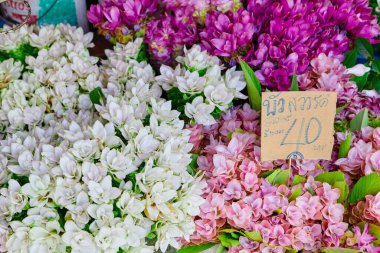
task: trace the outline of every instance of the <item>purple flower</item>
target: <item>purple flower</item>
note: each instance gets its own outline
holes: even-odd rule
[[[96,26],[101,25],[102,21],[103,23],[104,17],[102,7],[99,5],[92,5],[91,4],[90,9],[87,13],[87,15],[89,22],[90,22]]]
[[[253,34],[255,33],[254,19],[252,15],[242,8],[235,12],[230,11],[224,14],[215,11],[211,12],[206,16],[205,25],[205,29],[200,34],[201,42],[204,48],[210,53],[214,55],[226,57],[234,57],[243,52],[246,52],[252,43]]]
[[[311,0],[307,1],[299,0],[290,1],[284,0],[248,0],[247,9],[255,18],[256,29],[260,30],[257,42],[243,58],[258,71],[256,72],[262,84],[275,90],[289,90],[291,77],[294,73],[300,75],[307,71],[311,60],[322,53],[342,60],[343,54],[349,50],[353,42],[358,36],[367,38],[374,42],[377,35],[380,31],[375,16],[371,14],[372,9],[368,5],[368,0],[355,0],[351,1],[337,0]]]
[[[158,3],[157,0],[126,0],[124,4],[123,5],[123,21],[124,19],[126,25],[131,26],[132,26],[137,23],[142,19],[148,17],[146,16],[151,15],[157,11],[157,7]]]
[[[147,26],[145,41],[149,46],[149,51],[153,59],[160,63],[171,64],[176,55],[181,54],[184,45],[191,46],[197,39],[197,29],[195,21],[193,20],[191,16],[186,16],[185,12],[179,12],[177,16],[171,16],[167,14],[160,19],[150,21]]]
[[[121,14],[119,8],[115,7],[117,6],[113,6],[109,8],[104,10],[103,12],[106,19],[106,22],[101,26],[106,30],[108,30],[113,31],[121,25]]]

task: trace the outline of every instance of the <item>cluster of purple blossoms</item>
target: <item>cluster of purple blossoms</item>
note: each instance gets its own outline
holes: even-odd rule
[[[98,29],[99,33],[103,35],[108,39],[112,39],[121,43],[126,43],[132,40],[136,37],[140,36],[139,33],[143,32],[147,22],[158,10],[158,0],[106,0],[98,5],[91,5],[90,9],[87,14],[89,21]]]

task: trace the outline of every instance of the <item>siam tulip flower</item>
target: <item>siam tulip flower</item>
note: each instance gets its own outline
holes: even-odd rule
[[[126,23],[126,25],[130,26],[141,23],[141,20],[146,18],[150,15],[153,15],[157,10],[158,1],[156,0],[150,1],[152,0],[127,0],[123,5],[123,19]]]
[[[180,54],[184,46],[188,46],[193,44],[198,38],[196,25],[193,18],[187,14],[183,14],[186,15],[180,19],[167,14],[158,20],[153,20],[148,23],[147,26],[145,41],[148,45],[151,56],[154,60],[170,65],[175,57]]]
[[[255,33],[254,20],[253,16],[245,10],[241,8],[236,12],[219,13],[214,11],[210,13],[206,16],[205,29],[200,34],[201,41],[202,45],[210,54],[234,59],[241,54],[249,50],[254,33]]]
[[[307,71],[310,61],[321,53],[342,59],[342,55],[347,52],[357,37],[363,37],[369,39],[372,43],[376,42],[376,37],[380,29],[370,7],[367,0],[350,2],[326,0],[322,1],[266,1],[250,0],[247,4],[247,11],[256,18],[256,29],[260,31],[256,44],[250,46],[250,52],[240,52],[240,56],[256,69],[256,75],[264,85],[271,89],[278,90],[289,90],[291,76],[295,74],[300,75]]]
[[[118,7],[113,6],[109,8],[104,10],[104,12],[103,12],[106,19],[106,21],[102,26],[103,29],[112,31],[112,32],[121,25],[121,13]]]

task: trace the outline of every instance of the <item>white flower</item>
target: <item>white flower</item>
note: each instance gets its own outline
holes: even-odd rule
[[[232,90],[234,97],[242,99],[246,99],[248,97],[241,93],[241,92],[246,86],[246,81],[245,83],[244,75],[242,71],[236,71],[236,66],[232,68],[227,70],[225,74],[225,84],[228,89]]]
[[[89,223],[89,216],[87,212],[87,208],[90,206],[88,195],[84,192],[82,191],[77,195],[75,203],[66,206],[66,208],[70,211],[68,212],[73,220],[76,224],[78,227],[83,228],[85,224]]]
[[[8,227],[8,223],[0,219],[0,252],[7,252],[6,245],[8,237],[9,230]]]
[[[142,128],[138,133],[138,134],[134,140],[135,148],[136,148],[136,152],[139,157],[143,159],[149,157],[152,152],[156,150],[159,146],[160,142],[153,137],[153,135],[149,134],[148,130],[146,128]]]
[[[112,186],[112,181],[110,176],[107,176],[99,183],[92,181],[88,182],[88,183],[89,192],[88,193],[91,199],[97,204],[108,203],[112,200],[116,199],[121,193],[121,190]]]
[[[52,199],[58,204],[65,207],[66,206],[75,202],[77,196],[82,190],[82,185],[70,179],[66,178],[56,178],[55,183],[55,190],[53,194]]]
[[[50,176],[48,175],[41,176],[33,175],[33,174],[29,176],[29,183],[26,184],[22,186],[21,192],[26,195],[30,198],[30,205],[40,207],[46,204],[48,200],[48,193],[49,195],[51,189],[50,184]]]
[[[96,244],[101,248],[104,253],[113,253],[118,251],[119,247],[121,247],[127,243],[126,237],[126,233],[124,229],[116,227],[101,227],[97,235],[95,237]]]
[[[220,63],[219,59],[217,57],[208,55],[206,51],[202,51],[200,46],[199,45],[195,45],[189,50],[188,51],[185,47],[184,50],[184,56],[179,56],[176,58],[177,62],[181,63],[187,67],[187,68],[192,70],[199,71],[209,67],[209,66],[214,65],[219,65]]]
[[[4,207],[8,210],[9,215],[12,216],[17,213],[21,212],[27,203],[27,199],[25,195],[21,193],[21,188],[20,184],[16,181],[12,179],[8,181],[8,188],[4,188],[0,189],[0,194],[7,200],[7,204],[6,206],[0,205],[0,210],[3,206]]]
[[[29,247],[30,237],[29,239],[30,233],[30,228],[28,227],[24,224],[18,221],[15,221],[10,224],[13,231],[13,234],[11,235],[6,243],[6,249],[10,252],[18,252],[20,253],[29,252]]]
[[[15,60],[11,58],[0,63],[0,89],[7,88],[10,82],[17,79],[21,76],[22,66],[21,62],[17,61],[13,61]]]
[[[110,150],[107,146],[102,152],[101,157],[101,162],[104,167],[108,168],[109,173],[110,173],[116,176],[116,177],[120,179],[124,179],[127,175],[137,170],[137,168],[133,163],[133,162],[128,156],[125,152],[121,153],[115,149]]]
[[[133,193],[132,192],[124,191],[116,204],[117,207],[120,208],[123,213],[126,214],[132,215],[134,217],[140,218],[142,217],[141,213],[143,212],[145,208],[146,200],[141,198],[144,197],[140,195],[140,196]]]
[[[107,123],[104,127],[103,124],[98,121],[97,120],[91,130],[92,132],[93,137],[101,144],[103,144],[108,147],[113,147],[119,145],[121,141],[119,137],[115,136],[115,132],[114,125],[111,123]]]
[[[212,104],[213,104],[221,110],[223,111],[227,109],[228,109],[230,103],[232,102],[233,98],[233,94],[227,89],[225,85],[221,83],[217,86],[207,86],[204,91],[204,93],[208,101]]]
[[[206,83],[206,79],[203,77],[199,77],[199,76],[198,72],[192,72],[186,71],[184,76],[177,76],[177,82],[179,90],[183,93],[191,94],[195,94],[200,93],[202,92],[204,88]]]
[[[61,236],[58,234],[62,231],[58,222],[58,221],[48,221],[45,227],[32,227],[29,232],[30,242],[30,247],[28,252],[32,253],[49,252],[64,252],[66,247],[62,241]]]
[[[60,34],[58,30],[57,31],[53,25],[49,25],[51,26],[47,26],[41,27],[38,33],[38,35],[35,33],[30,34],[30,42],[31,46],[35,47],[42,48],[51,44],[55,41],[58,36],[59,39]]]
[[[135,247],[139,247],[147,234],[147,232],[144,228],[137,225],[135,223],[132,217],[128,215],[127,215],[122,223],[119,223],[115,226],[119,227],[123,228],[123,229],[126,233],[125,237],[126,239],[126,246]]]
[[[88,208],[88,214],[95,220],[90,226],[90,230],[92,231],[96,231],[101,227],[109,225],[114,220],[113,207],[112,205],[102,204],[101,205],[91,204]]]
[[[89,159],[96,155],[96,154],[98,151],[97,141],[95,140],[78,140],[80,141],[76,141],[73,145],[73,147],[71,150],[72,154],[78,159],[81,160]]]
[[[186,116],[190,118],[194,118],[197,123],[205,125],[211,125],[217,123],[211,114],[214,110],[216,106],[203,103],[203,97],[199,96],[193,100],[191,104],[186,104],[185,108],[185,112]]]
[[[101,166],[98,166],[90,162],[84,161],[82,165],[82,171],[83,175],[82,180],[86,183],[88,184],[91,181],[95,182],[99,182],[105,177],[107,173],[107,169],[104,167],[100,165]]]
[[[184,234],[183,233],[179,227],[173,224],[167,223],[166,223],[157,228],[157,234],[158,238],[155,245],[156,249],[160,249],[162,252],[166,252],[167,249],[169,245],[170,245],[176,249],[180,249],[180,244],[176,238],[180,237]]]
[[[71,251],[73,253],[100,253],[100,249],[99,248],[96,244],[93,236],[87,232],[82,230],[75,225],[75,223],[71,221],[67,221],[65,225],[65,232],[62,236],[62,239],[65,244],[70,246],[72,248]]]
[[[81,171],[79,163],[78,165],[74,158],[70,153],[67,152],[63,154],[62,155],[59,161],[59,171],[56,172],[57,175],[62,175],[68,178],[75,180],[79,180],[81,176]]]
[[[371,68],[366,66],[362,64],[358,64],[354,66],[354,67],[346,69],[346,74],[349,74],[357,76],[362,76],[366,73],[371,70]]]
[[[177,77],[182,75],[182,70],[180,66],[181,65],[177,65],[175,69],[171,68],[170,66],[162,65],[161,64],[160,71],[161,75],[156,77],[155,80],[160,83],[160,84],[165,91],[169,90],[174,87],[177,87]]]

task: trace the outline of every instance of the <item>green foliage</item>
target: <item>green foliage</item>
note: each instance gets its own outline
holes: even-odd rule
[[[295,175],[293,179],[292,186],[302,183],[306,182],[306,178],[298,175]]]
[[[343,62],[343,65],[347,67],[348,68],[349,68],[353,67],[356,63],[358,54],[358,50],[356,48],[346,53],[345,58]]]
[[[105,97],[101,89],[101,87],[96,87],[96,88],[92,90],[89,94],[91,102],[95,105],[96,104],[100,105],[102,101]]]
[[[361,177],[358,181],[354,186],[349,196],[348,201],[351,204],[357,203],[359,200],[363,199],[367,195],[376,195],[380,190],[380,176],[376,173],[372,173],[372,174],[365,176]]]
[[[244,74],[247,84],[247,88],[248,92],[249,102],[252,108],[257,111],[260,111],[261,107],[261,84],[254,72],[249,66],[246,62],[241,59],[239,59],[240,64]]]
[[[288,178],[289,180],[290,171],[288,170],[275,169],[273,173],[266,177],[266,180],[273,185],[287,184]]]
[[[350,125],[350,130],[354,132],[356,131],[360,131],[363,128],[367,126],[368,126],[369,119],[368,116],[368,109],[366,108],[361,111],[351,120]]]
[[[350,149],[351,143],[351,134],[350,131],[347,135],[346,139],[342,142],[341,143],[339,149],[339,155],[338,153],[339,158],[343,158],[347,157],[348,153]]]
[[[291,84],[290,91],[299,91],[299,88],[297,76],[298,75],[294,74],[292,75]]]
[[[216,244],[212,243],[205,243],[207,244],[198,245],[194,245],[183,248],[177,251],[177,253],[198,253],[206,250],[214,246]]]
[[[190,164],[187,166],[187,170],[193,177],[196,174],[198,166],[197,165],[197,160],[199,156],[200,155],[194,154],[191,155],[192,160]]]

